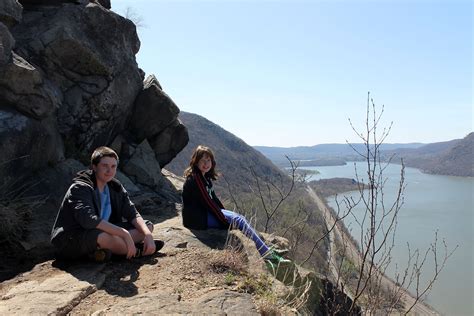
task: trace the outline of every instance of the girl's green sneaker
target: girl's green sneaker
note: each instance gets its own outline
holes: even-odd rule
[[[264,258],[265,261],[268,261],[274,264],[278,264],[282,263],[291,262],[290,260],[286,259],[279,255],[274,251],[273,250],[270,254],[265,257]]]
[[[274,251],[272,251],[264,257],[267,267],[271,272],[273,272],[280,268],[282,268],[286,266],[292,265],[292,264],[291,260],[286,259],[279,255]]]
[[[271,246],[270,249],[271,252],[281,257],[282,257],[288,254],[289,250],[287,249],[283,249],[277,248],[273,246]]]
[[[295,264],[290,260],[284,258],[272,252],[264,258],[267,268],[272,274],[276,279],[282,282],[287,285],[291,284],[294,280],[297,269]]]

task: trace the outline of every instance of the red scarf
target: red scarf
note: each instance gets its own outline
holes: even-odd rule
[[[209,209],[211,209],[213,214],[223,223],[227,223],[227,221],[224,215],[221,210],[221,208],[216,201],[215,201],[210,197],[203,180],[204,180],[203,175],[198,172],[193,172],[193,176],[196,182],[202,196]]]

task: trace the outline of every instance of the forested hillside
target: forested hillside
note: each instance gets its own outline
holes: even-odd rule
[[[474,133],[470,133],[465,138],[442,142],[429,144],[416,149],[396,150],[383,153],[387,157],[394,154],[393,162],[399,162],[402,157],[406,166],[418,168],[427,173],[434,174],[460,176],[474,176]]]
[[[284,184],[288,185],[288,179],[284,173],[262,154],[254,149],[239,138],[203,117],[196,114],[181,112],[178,117],[188,129],[189,137],[189,141],[187,145],[173,160],[166,168],[167,169],[178,175],[182,175],[184,170],[188,166],[193,150],[199,145],[204,145],[209,147],[213,150],[216,157],[217,165],[217,169],[225,179],[216,182],[217,186],[225,187],[225,181],[236,187],[239,191],[249,192],[249,188],[248,183],[252,182],[253,178],[249,168],[252,168],[257,175],[265,177],[269,179],[283,179]],[[221,193],[227,195],[226,191]]]

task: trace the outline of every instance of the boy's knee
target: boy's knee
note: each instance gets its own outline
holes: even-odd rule
[[[151,233],[152,231],[153,233],[154,227],[155,226],[151,223],[147,223],[147,226]]]
[[[111,245],[113,244],[121,241],[121,238],[117,236],[115,236],[105,232],[103,232],[99,234],[97,238],[97,243],[100,248],[107,248]]]
[[[112,236],[112,235],[109,234],[105,232],[101,232],[97,237],[97,243],[99,247],[103,245],[103,244],[108,242]]]
[[[154,224],[153,222],[149,220],[145,220],[145,223],[147,227],[150,231],[151,232],[153,232],[154,228]]]

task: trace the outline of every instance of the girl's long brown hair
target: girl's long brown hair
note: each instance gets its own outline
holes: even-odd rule
[[[192,155],[191,160],[188,167],[185,169],[184,173],[184,177],[188,177],[192,174],[193,170],[198,169],[198,163],[203,156],[207,155],[211,158],[212,165],[211,169],[206,173],[206,176],[213,180],[215,180],[218,178],[218,174],[215,169],[216,163],[213,152],[210,148],[202,145],[199,145],[194,151]]]

